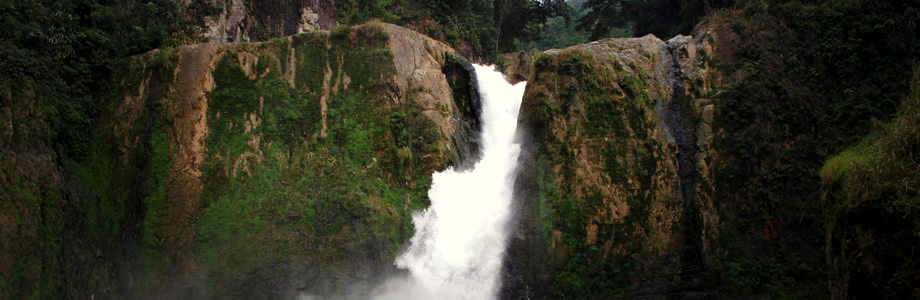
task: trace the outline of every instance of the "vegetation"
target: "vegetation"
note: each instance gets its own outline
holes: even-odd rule
[[[920,237],[920,219],[915,212],[920,205],[920,138],[917,134],[920,130],[920,67],[915,65],[910,95],[903,102],[894,120],[878,124],[871,133],[856,144],[827,160],[819,173],[822,181],[824,220],[827,232],[829,271],[833,296],[841,298],[859,298],[880,295],[890,298],[908,298],[916,296],[916,283],[920,276],[916,242]]]
[[[677,34],[688,34],[702,17],[712,13],[714,9],[729,7],[735,0],[682,0],[678,1],[662,0],[633,1],[629,0],[588,0],[583,3],[582,8],[586,13],[579,21],[578,28],[590,33],[591,39],[598,39],[610,36],[613,31],[620,30],[629,30],[633,36],[641,36],[651,33],[663,39],[667,39]]]
[[[174,0],[162,0],[141,2],[84,0],[72,1],[5,1],[0,2],[0,21],[6,30],[0,33],[0,56],[5,57],[0,64],[0,82],[36,81],[41,86],[36,96],[37,104],[46,115],[48,124],[52,130],[45,140],[60,145],[69,156],[79,159],[84,158],[89,150],[91,124],[100,112],[95,99],[111,75],[115,59],[148,51],[155,48],[176,45],[193,39],[189,20],[179,18],[179,9]]]
[[[431,0],[427,1],[409,0],[349,0],[336,2],[340,22],[344,24],[359,24],[371,19],[377,19],[409,27],[450,44],[465,56],[475,61],[491,62],[496,60],[499,53],[518,50],[514,40],[525,39],[535,39],[540,27],[551,17],[564,17],[568,25],[569,8],[564,1],[508,0],[489,1],[483,0]],[[534,37],[521,38],[526,35],[534,35]]]
[[[555,48],[562,48],[574,45],[588,42],[588,34],[577,28],[575,20],[579,19],[584,15],[584,11],[572,5],[571,1],[566,1],[567,5],[563,14],[547,18],[545,22],[531,22],[525,25],[521,32],[515,36],[512,49],[529,52],[536,50],[543,50]]]
[[[920,7],[912,1],[828,0],[535,1],[531,0],[336,0],[339,23],[358,24],[374,19],[401,24],[448,42],[473,61],[496,61],[498,52],[559,48],[600,38],[654,34],[661,38],[690,33],[699,20],[722,27],[716,54],[703,60],[726,80],[711,96],[715,105],[713,199],[721,221],[711,269],[717,292],[731,296],[765,294],[777,298],[821,298],[831,286],[832,297],[868,298],[881,293],[890,298],[916,298],[918,229],[917,112]],[[202,16],[218,11],[209,1],[128,0],[0,1],[0,152],[0,298],[51,298],[108,290],[95,296],[117,298],[160,288],[161,283],[142,276],[164,277],[174,271],[162,235],[172,158],[170,113],[164,107],[178,62],[178,45],[197,41]],[[441,134],[410,98],[399,106],[385,101],[389,87],[382,80],[394,73],[383,32],[372,25],[355,29],[345,26],[256,45],[224,46],[213,74],[216,86],[208,98],[208,133],[202,202],[194,219],[198,231],[192,251],[210,275],[204,284],[219,297],[248,297],[273,288],[269,280],[299,266],[302,273],[329,273],[359,250],[391,257],[412,230],[408,212],[425,205],[429,173],[447,160],[436,147]],[[635,288],[647,258],[621,255],[651,244],[645,219],[652,210],[663,146],[650,135],[652,103],[645,91],[648,78],[638,67],[615,62],[613,71],[601,66],[598,57],[577,50],[535,56],[536,79],[555,84],[528,112],[537,137],[548,142],[537,150],[536,184],[544,239],[557,239],[566,259],[555,262],[551,288],[557,298],[627,297]],[[450,56],[444,66],[463,117],[475,119],[476,110],[464,58]],[[603,186],[621,190],[630,214],[610,223],[589,221],[611,196]],[[579,174],[578,147],[589,149],[601,184],[587,184]],[[285,1],[257,8],[247,2],[247,13],[265,15],[293,4]],[[275,29],[252,23],[259,39],[269,39]],[[137,278],[138,286],[126,289],[123,276]],[[603,247],[603,242],[616,240],[620,253]],[[122,104],[136,100],[137,110],[121,111]],[[251,56],[259,59],[250,69],[240,63]],[[596,225],[595,242],[587,242],[591,224]]]
[[[646,94],[648,78],[640,68],[625,65],[613,56],[607,62],[619,66],[614,71],[598,62],[596,57],[582,50],[573,49],[557,54],[542,54],[535,59],[534,82],[540,85],[537,91],[550,87],[561,87],[553,92],[539,92],[525,104],[530,106],[522,111],[521,119],[525,120],[535,139],[541,141],[536,152],[536,197],[539,201],[539,215],[542,220],[545,240],[554,240],[555,253],[566,253],[561,257],[553,253],[556,268],[552,274],[552,297],[571,299],[624,297],[634,286],[633,276],[645,275],[646,270],[635,261],[640,258],[628,253],[639,253],[647,247],[661,247],[648,239],[652,232],[646,219],[650,213],[648,206],[663,200],[654,198],[655,178],[658,168],[655,157],[663,153],[658,140],[648,138],[648,130],[657,126],[645,116],[655,108]],[[609,211],[610,205],[629,207],[625,217]],[[600,174],[590,173],[594,166],[586,165],[585,161],[602,161]],[[589,225],[597,226],[594,233],[588,232]],[[562,237],[558,242],[553,235],[554,230]],[[568,128],[561,136],[559,128]],[[629,241],[613,245],[612,241]],[[606,216],[603,211],[614,214]]]
[[[313,272],[334,273],[356,257],[392,257],[412,232],[410,212],[425,206],[430,173],[443,163],[437,144],[441,134],[433,123],[419,114],[420,107],[409,98],[406,104],[394,107],[387,102],[385,80],[395,73],[385,34],[371,24],[355,29],[340,26],[330,34],[318,33],[297,36],[291,44],[299,78],[320,78],[296,81],[293,89],[281,73],[283,62],[273,55],[272,49],[287,42],[275,41],[253,51],[261,57],[253,70],[269,70],[257,79],[248,78],[238,62],[243,51],[225,53],[214,72],[216,88],[209,99],[208,161],[204,167],[203,211],[197,222],[197,255],[209,269],[208,288],[228,297],[248,297],[274,291],[269,283],[296,266]],[[326,94],[327,116],[323,119],[320,102]],[[249,291],[236,288],[243,284],[255,285]],[[382,264],[386,261],[366,261],[365,264]],[[323,137],[323,122],[329,125]]]
[[[0,194],[8,204],[43,211],[37,214],[29,212],[18,216],[18,226],[36,226],[35,235],[20,231],[7,236],[21,240],[20,244],[2,250],[17,257],[15,268],[22,271],[11,274],[0,274],[0,280],[11,284],[11,288],[3,290],[4,296],[16,299],[30,296],[44,298],[68,294],[81,294],[99,287],[110,285],[116,278],[105,276],[87,276],[95,269],[106,263],[96,258],[117,257],[126,268],[140,267],[141,260],[138,253],[123,253],[126,245],[135,244],[142,240],[150,230],[148,222],[156,220],[156,214],[152,213],[145,220],[144,211],[160,205],[165,197],[164,186],[168,157],[164,157],[167,144],[161,140],[164,136],[161,112],[158,102],[148,101],[141,95],[127,93],[137,103],[138,110],[119,116],[115,113],[119,103],[126,100],[126,91],[137,91],[140,85],[146,84],[147,93],[153,97],[163,96],[172,70],[176,57],[167,53],[157,59],[164,62],[162,66],[153,64],[152,56],[132,58],[113,65],[113,73],[125,79],[105,90],[102,104],[97,107],[101,116],[81,158],[69,158],[66,152],[59,152],[61,166],[56,170],[44,170],[46,178],[33,183],[28,180],[13,183],[13,189],[22,191],[19,195]],[[40,155],[51,155],[41,145],[40,137],[30,136],[30,143],[19,146],[31,147]],[[4,172],[25,180],[13,168],[30,167],[12,162],[4,162]],[[121,118],[127,118],[130,113],[137,121],[130,127],[116,127]],[[27,157],[28,154],[5,152],[12,157]],[[28,195],[37,190],[42,191],[37,197]],[[150,154],[156,163],[164,163],[152,167]],[[155,177],[150,182],[144,182],[148,177]],[[4,207],[4,213],[9,213],[8,207]],[[112,293],[124,292],[120,288]],[[154,190],[152,196],[147,189]],[[124,142],[137,139],[134,143]]]
[[[726,280],[737,283],[741,291],[765,289],[776,296],[804,297],[803,292],[814,296],[826,293],[823,220],[820,200],[818,171],[824,159],[869,131],[873,119],[886,119],[893,114],[907,86],[911,63],[920,49],[916,27],[900,27],[916,18],[917,8],[898,1],[830,1],[817,4],[803,4],[796,1],[782,3],[750,2],[742,10],[726,11],[713,16],[710,21],[730,24],[733,31],[745,40],[731,45],[735,57],[721,56],[722,73],[742,75],[716,97],[715,129],[726,132],[715,137],[714,148],[721,157],[715,172],[715,203],[721,207],[723,224],[722,243],[727,250],[726,266],[742,270],[758,270],[770,265],[771,270],[755,277],[727,275]]]
[[[140,239],[139,219],[144,195],[143,189],[134,189],[135,179],[149,176],[144,154],[132,155],[119,153],[109,127],[99,132],[93,130],[113,108],[109,92],[117,94],[120,101],[127,90],[137,90],[140,79],[156,69],[170,69],[173,56],[166,50],[159,57],[160,66],[129,69],[118,61],[124,57],[193,40],[189,20],[180,18],[178,5],[172,0],[143,1],[0,1],[0,22],[4,29],[0,36],[0,82],[4,95],[0,105],[10,118],[3,124],[16,124],[10,135],[0,137],[4,158],[0,177],[13,176],[9,191],[5,183],[0,195],[2,219],[12,220],[0,239],[18,241],[2,245],[1,253],[12,255],[15,262],[12,273],[0,275],[0,298],[55,298],[66,294],[85,295],[84,291],[107,284],[111,278],[87,275],[102,263],[92,257],[119,257],[127,267],[135,260],[119,251],[122,245]],[[158,127],[147,116],[157,114],[157,109],[144,109],[137,127],[126,129],[132,136],[149,134]],[[109,81],[114,76],[121,76],[121,83]],[[136,147],[149,150],[150,144],[142,143]],[[122,163],[132,168],[121,168]]]

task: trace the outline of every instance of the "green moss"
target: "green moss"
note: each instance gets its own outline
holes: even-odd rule
[[[845,150],[839,154],[828,159],[819,171],[819,175],[822,179],[832,181],[839,181],[844,180],[846,175],[854,170],[854,168],[869,166],[874,162],[878,154],[879,149],[876,143],[885,130],[880,128],[873,134],[865,139],[857,145]]]
[[[282,74],[287,74],[289,68],[295,67],[289,65],[290,61],[291,49],[291,43],[285,38],[283,39],[279,39],[273,40],[272,44],[277,45],[279,53],[278,57],[280,64],[280,70]]]
[[[63,242],[61,234],[65,229],[65,217],[60,193],[50,185],[48,180],[41,178],[30,178],[15,172],[9,172],[7,180],[8,185],[1,191],[4,196],[20,209],[11,209],[5,219],[9,227],[4,229],[4,233],[9,233],[11,241],[1,246],[0,250],[16,259],[11,262],[11,272],[0,275],[3,285],[14,288],[0,290],[0,296],[14,298],[48,298],[53,296],[62,285],[61,267],[54,260],[61,251]]]
[[[382,257],[394,255],[411,232],[410,211],[425,206],[430,173],[444,162],[438,154],[437,144],[441,137],[436,125],[419,113],[422,109],[411,96],[396,107],[387,102],[385,82],[395,73],[390,52],[385,48],[386,36],[373,24],[358,28],[338,29],[327,37],[321,33],[297,36],[293,45],[297,58],[297,79],[305,81],[292,90],[279,71],[251,81],[244,75],[233,51],[222,57],[214,70],[215,88],[210,95],[208,109],[208,158],[203,167],[202,213],[197,221],[196,252],[209,270],[209,286],[215,290],[233,290],[233,286],[250,279],[285,273],[280,268],[310,262],[314,268],[331,272],[345,262],[346,258],[360,251],[379,251]],[[321,137],[322,117],[319,100],[324,90],[327,94],[326,137]],[[272,62],[271,46],[259,50],[260,61]],[[327,64],[330,72],[329,86],[322,86]],[[301,261],[280,264],[293,259]]]
[[[720,156],[714,161],[713,180],[713,202],[721,211],[720,235],[727,235],[716,248],[737,250],[750,260],[777,261],[793,266],[804,265],[820,272],[827,271],[826,231],[821,200],[822,173],[835,178],[867,159],[861,150],[842,152],[846,146],[853,145],[872,128],[872,119],[888,120],[907,89],[911,65],[918,52],[916,35],[904,35],[894,24],[911,18],[904,14],[906,6],[896,1],[859,1],[793,2],[770,4],[754,1],[717,19],[715,23],[731,29],[727,34],[742,37],[743,41],[702,60],[711,65],[720,65],[721,73],[742,75],[714,96],[715,111],[713,132],[725,132],[714,136],[713,149]],[[828,286],[823,275],[809,280],[798,281],[795,286],[801,289],[820,290]],[[764,282],[748,288],[768,292]],[[829,155],[843,153],[840,158],[825,164]],[[777,249],[765,255],[761,249]],[[866,288],[880,292],[887,288]],[[777,281],[772,287],[781,286],[783,281]]]
[[[541,146],[538,150],[537,175],[540,220],[542,220],[544,238],[550,239],[551,229],[562,232],[563,242],[567,255],[566,261],[554,271],[553,284],[556,298],[603,298],[622,297],[632,287],[639,257],[609,253],[610,258],[602,261],[603,251],[601,244],[606,240],[631,241],[628,253],[641,253],[645,243],[641,236],[633,236],[634,228],[648,231],[646,222],[648,205],[652,200],[652,178],[658,167],[654,155],[662,150],[646,133],[656,125],[645,116],[655,108],[646,93],[648,76],[637,66],[624,66],[614,57],[604,58],[614,60],[615,69],[610,69],[597,62],[597,57],[580,50],[567,50],[557,54],[536,56],[534,80],[530,84],[555,88],[547,94],[538,94],[532,100],[535,106],[522,110],[522,120],[526,121]],[[574,172],[581,167],[575,159],[575,152],[588,146],[603,162],[604,172],[609,181],[604,183],[626,192],[626,199],[630,209],[625,219],[615,224],[598,224],[598,242],[588,246],[586,224],[607,202],[598,187],[587,186]],[[568,129],[562,136],[546,129],[560,127]],[[583,194],[584,198],[575,198],[576,194]]]
[[[326,63],[334,64],[328,59],[326,45],[326,35],[319,33],[308,33],[294,36],[292,44],[295,52],[290,55],[294,55],[295,66],[288,66],[295,68],[295,84],[298,89],[304,89],[309,93],[318,93],[322,91],[322,87],[325,71]]]
[[[142,244],[144,253],[144,264],[147,269],[152,271],[157,270],[165,260],[162,253],[162,247],[160,239],[157,235],[158,229],[165,214],[164,210],[166,202],[166,185],[168,173],[171,163],[168,146],[168,138],[166,132],[161,129],[155,131],[152,136],[150,142],[150,149],[151,153],[150,164],[152,170],[151,178],[149,184],[151,188],[152,192],[144,201],[145,211],[143,222]]]
[[[150,185],[150,169],[155,169],[158,162],[151,162],[151,139],[152,131],[158,129],[159,97],[164,96],[177,56],[166,49],[153,55],[128,58],[113,63],[113,72],[118,81],[107,85],[99,92],[95,108],[96,119],[80,155],[72,156],[58,152],[61,165],[53,170],[47,170],[38,182],[19,181],[13,172],[13,202],[27,208],[28,215],[19,215],[17,222],[28,222],[31,231],[19,244],[16,251],[27,251],[32,253],[11,252],[17,259],[12,277],[3,280],[7,286],[15,286],[18,295],[10,298],[54,298],[66,293],[91,289],[111,284],[110,279],[103,276],[73,279],[96,271],[117,259],[119,264],[134,265],[141,259],[128,249],[136,249],[145,231],[139,223],[146,213],[144,201],[148,187],[156,190],[156,184]],[[137,111],[123,112],[118,107],[127,102],[125,96],[138,97]],[[145,84],[144,95],[137,95],[139,87]],[[32,239],[41,243],[30,245]],[[20,230],[15,234],[26,233]]]

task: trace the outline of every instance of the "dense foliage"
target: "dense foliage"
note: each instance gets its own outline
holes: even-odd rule
[[[536,39],[538,34],[533,28],[546,23],[550,17],[561,17],[568,21],[570,8],[564,1],[506,0],[464,0],[460,1],[446,0],[347,0],[335,2],[340,22],[344,24],[358,24],[371,19],[376,19],[409,27],[432,37],[450,43],[463,54],[477,61],[494,61],[499,53],[517,50],[515,42],[518,39]]]
[[[764,287],[776,296],[826,293],[824,238],[819,192],[818,170],[825,158],[868,133],[874,119],[888,119],[895,111],[907,88],[912,62],[920,53],[920,40],[916,20],[920,19],[920,7],[907,1],[861,1],[828,1],[817,4],[804,4],[795,0],[782,3],[752,1],[742,9],[718,13],[711,21],[728,24],[742,39],[722,53],[733,53],[719,57],[725,74],[734,74],[736,81],[718,96],[715,127],[725,133],[716,136],[714,147],[721,157],[715,173],[715,200],[723,212],[723,244],[730,255],[724,260],[726,280],[741,288]]]
[[[677,34],[689,34],[700,18],[708,14],[712,13],[713,9],[727,7],[732,4],[735,0],[587,0],[581,8],[588,11],[585,16],[579,19],[579,28],[589,32],[592,39],[597,39],[610,36],[612,30],[625,28],[631,31],[634,36],[640,36],[651,33],[663,39],[667,39]]]
[[[583,31],[577,28],[575,20],[581,18],[584,14],[584,10],[580,10],[571,3],[573,1],[568,1],[565,10],[562,14],[547,18],[545,22],[532,22],[527,24],[518,35],[514,37],[513,45],[513,49],[528,52],[536,50],[557,49],[588,42],[588,35]]]
[[[714,198],[723,222],[713,271],[719,290],[729,294],[767,293],[776,297],[814,297],[826,294],[829,278],[834,297],[866,297],[882,289],[899,298],[917,297],[916,251],[917,231],[917,123],[916,86],[907,104],[901,104],[920,50],[920,1],[914,0],[673,0],[588,0],[584,1],[488,0],[335,0],[339,23],[356,24],[375,19],[407,26],[447,42],[475,61],[493,61],[499,52],[559,48],[604,37],[653,34],[661,38],[690,33],[699,20],[722,24],[740,38],[716,51],[725,55],[709,58],[731,82],[715,96],[716,165]],[[162,262],[162,246],[155,237],[171,159],[165,113],[158,104],[149,104],[129,132],[140,139],[136,153],[125,155],[107,133],[93,132],[127,90],[137,90],[142,77],[155,78],[147,89],[161,99],[177,59],[173,46],[197,40],[201,17],[217,11],[206,1],[150,0],[100,0],[34,1],[0,0],[0,93],[10,135],[0,137],[0,146],[21,153],[48,148],[63,179],[28,178],[12,171],[3,190],[33,215],[20,216],[19,238],[11,275],[0,281],[0,292],[9,299],[52,297],[120,278],[75,280],[105,260],[131,262],[113,251],[127,242],[139,243],[147,268]],[[355,44],[343,37],[353,33],[340,27],[332,50],[308,43],[309,35],[298,37],[300,56],[323,57],[336,50],[350,57],[344,67],[357,86],[336,96],[329,108],[330,136],[317,142],[316,92],[322,90],[323,64],[306,64],[295,74],[313,95],[291,90],[279,76],[287,71],[283,65],[269,65],[270,78],[256,81],[245,76],[236,56],[223,56],[216,72],[209,155],[238,158],[257,149],[263,160],[241,159],[245,164],[281,166],[245,172],[220,159],[209,162],[197,251],[213,268],[212,288],[265,275],[272,270],[253,270],[266,260],[281,260],[284,253],[319,249],[326,263],[343,257],[336,229],[347,223],[370,228],[352,241],[389,240],[376,249],[391,253],[409,229],[406,208],[422,206],[426,182],[422,157],[434,152],[436,132],[410,108],[378,111],[364,102],[379,84],[369,75],[386,73],[370,62],[386,61],[393,54],[375,51],[379,44]],[[583,102],[593,106],[583,127],[592,137],[638,135],[650,124],[625,124],[640,119],[603,112],[636,108],[606,107],[602,100],[612,94],[641,98],[630,85],[645,85],[643,77],[617,74],[621,81],[598,75],[590,60],[571,53],[535,61],[553,66],[560,86],[589,92]],[[613,263],[594,264],[600,249],[571,234],[562,239],[571,256],[552,280],[558,297],[616,296],[627,293],[632,260],[627,256]],[[587,201],[556,205],[544,203],[549,225],[583,234],[581,222],[601,196],[586,189]],[[619,183],[646,178],[653,160],[647,156],[627,163],[634,174],[623,172],[616,157],[627,154],[615,144],[603,144],[608,176]],[[265,110],[263,127],[251,132],[240,132],[259,95],[278,104]],[[267,245],[261,236],[308,231],[316,236],[298,236],[299,245]],[[601,226],[600,238],[626,239],[623,233]],[[557,180],[546,165],[537,175],[545,183]],[[294,152],[317,153],[300,161],[283,161]],[[547,105],[542,112],[562,115],[567,107]],[[126,62],[122,59],[157,48],[161,51]],[[645,195],[630,198],[639,216]],[[546,151],[565,161],[569,148]],[[573,192],[540,187],[543,196]],[[218,121],[218,110],[239,124]],[[258,133],[261,139],[254,150],[248,140]],[[251,194],[270,195],[270,202],[262,203]],[[562,180],[571,180],[572,170],[560,170]],[[637,189],[651,189],[648,182],[636,180]],[[255,240],[267,248],[246,248]],[[877,260],[875,265],[863,265],[867,256]],[[572,98],[577,93],[567,90],[559,96]],[[14,115],[33,108],[40,113]],[[866,247],[867,236],[878,242]]]
[[[914,298],[918,296],[917,283],[920,279],[920,248],[916,241],[920,239],[920,216],[916,213],[920,205],[920,123],[920,66],[915,66],[910,95],[904,100],[895,119],[890,122],[879,123],[870,134],[853,146],[827,160],[820,172],[822,181],[829,269],[829,276],[832,295],[840,299],[861,298],[873,298],[880,294],[887,298]]]
[[[0,23],[4,29],[0,34],[0,81],[24,83],[37,91],[38,105],[47,115],[53,131],[48,141],[52,139],[71,155],[77,157],[85,156],[88,146],[90,124],[98,112],[98,102],[94,98],[111,74],[112,65],[115,59],[148,51],[155,48],[175,45],[192,39],[190,20],[180,17],[180,10],[175,0],[161,0],[140,2],[119,0],[27,1],[2,0],[0,4]],[[201,9],[197,7],[186,8],[190,10]]]

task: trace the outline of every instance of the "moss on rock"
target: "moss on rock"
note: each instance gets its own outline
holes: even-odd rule
[[[663,272],[677,273],[676,266],[667,261],[680,244],[676,226],[680,213],[681,197],[675,194],[677,186],[677,167],[672,158],[677,148],[667,142],[666,135],[656,120],[656,102],[671,100],[650,98],[669,94],[668,86],[653,82],[649,75],[658,64],[647,56],[632,56],[631,53],[658,52],[665,46],[660,42],[625,39],[604,41],[566,49],[546,52],[534,57],[534,71],[525,93],[519,127],[528,132],[534,152],[525,156],[524,166],[532,165],[537,176],[524,176],[523,184],[539,187],[519,198],[534,199],[530,204],[525,203],[525,225],[538,228],[548,250],[547,257],[552,263],[549,286],[543,288],[555,298],[602,298],[621,297],[635,293],[649,276]],[[628,48],[619,53],[607,49]]]
[[[17,138],[4,132],[0,145],[4,158],[0,181],[13,189],[0,191],[0,289],[10,298],[86,295],[107,298],[291,298],[301,291],[332,295],[348,284],[370,280],[388,269],[398,250],[412,233],[411,212],[426,206],[431,173],[448,165],[450,157],[457,157],[456,124],[445,121],[456,117],[462,123],[474,122],[460,113],[451,96],[451,85],[470,86],[467,78],[448,82],[440,70],[453,50],[420,34],[388,24],[373,23],[354,27],[340,27],[330,32],[315,32],[258,43],[188,45],[124,59],[115,66],[113,80],[107,84],[88,146],[81,158],[59,157],[61,167],[30,171],[20,167],[34,165],[55,166],[54,150],[26,157],[21,149],[11,149]],[[30,93],[22,87],[0,86],[11,97]],[[433,70],[422,82],[410,76],[418,69]],[[396,56],[414,63],[411,70],[398,69]],[[3,121],[16,117],[3,110]],[[50,142],[35,148],[49,149]]]

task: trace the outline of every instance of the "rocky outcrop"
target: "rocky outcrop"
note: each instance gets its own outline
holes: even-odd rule
[[[730,62],[734,59],[731,46],[737,36],[724,28],[725,24],[701,25],[694,37],[686,36],[677,36],[667,42],[670,51],[673,55],[675,67],[678,72],[676,93],[682,101],[676,103],[670,121],[683,130],[675,136],[683,145],[680,151],[687,156],[680,157],[681,162],[687,164],[681,168],[692,170],[692,181],[685,185],[684,197],[689,208],[684,211],[698,211],[692,218],[693,227],[699,231],[694,239],[698,242],[699,254],[703,265],[716,270],[723,268],[720,257],[726,254],[717,243],[722,225],[719,210],[712,197],[715,187],[714,174],[718,152],[713,143],[716,134],[713,130],[716,105],[716,93],[730,84],[715,63],[719,61]],[[688,193],[693,193],[692,199],[688,199]]]
[[[456,112],[457,108],[451,96],[451,88],[446,76],[442,71],[447,56],[457,56],[454,50],[443,43],[405,28],[390,24],[382,24],[389,36],[388,45],[392,52],[399,55],[393,55],[393,63],[396,73],[393,78],[392,100],[397,104],[411,94],[421,106],[422,114],[437,124],[441,131],[441,135],[447,137],[453,135],[460,123],[451,121],[455,116],[451,113],[445,112]],[[441,149],[450,149],[449,140],[442,140]]]
[[[710,253],[707,247],[718,234],[718,215],[708,194],[711,189],[708,162],[711,141],[712,103],[707,100],[717,85],[700,86],[700,82],[719,81],[718,75],[703,57],[713,54],[713,34],[702,32],[695,38],[680,36],[666,42],[654,37],[602,40],[559,50],[546,51],[534,58],[532,75],[528,79],[519,125],[526,151],[521,158],[521,172],[516,188],[521,214],[518,218],[518,231],[509,251],[505,295],[511,298],[652,297],[674,296],[702,297],[706,268],[704,256]]]
[[[208,14],[202,16],[202,38],[209,42],[221,43],[265,40],[271,38],[320,30],[328,30],[336,24],[336,13],[334,1],[330,0],[288,0],[262,1],[240,0],[205,0],[204,4],[199,5],[209,6]]]
[[[502,72],[507,80],[512,83],[517,83],[522,81],[526,81],[529,77],[533,70],[532,59],[531,55],[522,51],[517,52],[501,54],[501,62]]]
[[[127,59],[118,66],[98,120],[94,124],[94,142],[83,160],[55,157],[55,151],[23,151],[15,141],[31,132],[17,129],[18,116],[29,117],[28,101],[11,101],[30,92],[19,87],[5,86],[2,150],[5,154],[0,181],[14,189],[0,191],[0,250],[0,277],[16,291],[12,296],[32,294],[112,298],[292,298],[300,295],[359,294],[379,277],[392,271],[392,260],[412,232],[410,213],[426,206],[431,174],[472,155],[462,139],[475,127],[478,103],[469,65],[448,46],[396,25],[376,23],[307,33],[260,43],[202,44],[163,49]],[[36,291],[27,282],[43,282]]]
[[[177,76],[168,99],[198,99],[185,107],[205,107],[208,115],[191,118],[208,125],[203,130],[207,140],[201,160],[197,160],[202,192],[199,197],[174,197],[167,192],[165,221],[178,217],[177,205],[198,218],[195,222],[184,222],[194,238],[191,251],[197,268],[187,269],[177,265],[175,270],[223,287],[214,296],[247,297],[300,290],[323,294],[342,290],[345,283],[369,282],[387,270],[398,249],[412,229],[406,227],[412,209],[424,206],[429,175],[448,164],[454,152],[452,137],[467,119],[461,118],[445,74],[441,72],[447,56],[456,55],[451,48],[417,33],[390,24],[373,24],[329,33],[311,33],[269,43],[218,47],[210,53],[217,60],[184,61],[184,54],[201,45],[180,48]],[[198,92],[181,90],[183,70],[190,67],[214,74],[214,89],[201,97],[193,96]],[[182,244],[175,245],[164,239],[162,246],[166,254],[182,264]],[[271,250],[260,253],[233,245],[257,242]],[[183,174],[174,169],[185,160],[172,157],[169,179]],[[228,215],[255,228],[235,228],[226,223]],[[193,134],[195,128],[176,125],[176,138]],[[235,194],[253,192],[264,196],[236,198]],[[191,84],[199,90],[208,92],[210,84]],[[238,284],[253,285],[250,290],[235,290]],[[157,236],[170,237],[183,232],[161,232]],[[244,263],[231,263],[227,257],[243,258]],[[339,276],[315,277],[320,273],[335,273]],[[343,184],[336,179],[350,178],[351,184]],[[238,237],[225,237],[227,231],[238,233]],[[285,259],[285,264],[274,264],[275,259]],[[234,206],[246,213],[225,209]],[[271,199],[279,197],[288,200],[277,202]],[[257,225],[268,221],[272,226]],[[240,279],[239,273],[251,274]]]

